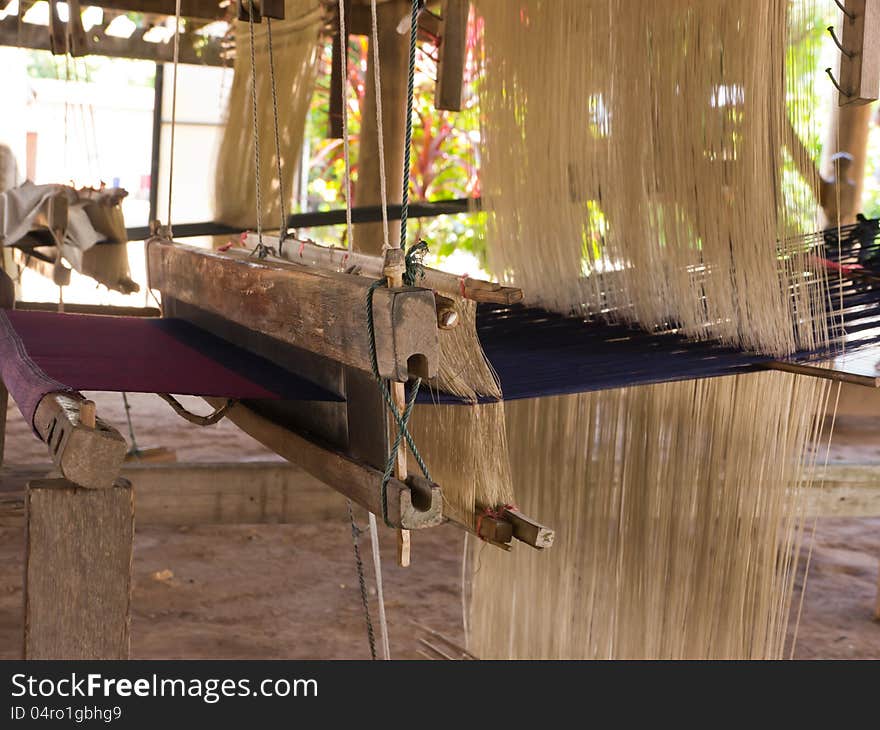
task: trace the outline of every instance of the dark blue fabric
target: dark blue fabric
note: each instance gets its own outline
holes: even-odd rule
[[[504,400],[568,394],[662,382],[722,376],[757,370],[764,363],[776,359],[704,342],[692,342],[673,332],[646,332],[637,328],[569,317],[519,305],[509,306],[480,304],[478,308],[477,331],[487,357],[499,377]],[[799,352],[786,360],[805,363],[832,357],[844,349],[851,351],[880,342],[880,276],[874,281],[844,276],[832,268],[828,271],[827,305],[831,344],[823,350]],[[816,260],[849,265],[858,263],[858,259],[880,261],[880,244],[877,240],[878,226],[871,222],[842,228],[839,237],[836,228],[802,238],[803,249],[815,252]],[[458,397],[425,389],[419,396],[419,402],[460,403]]]
[[[504,400],[569,394],[661,382],[711,377],[751,371],[771,359],[709,343],[693,343],[676,334],[652,334],[622,325],[607,325],[520,306],[480,305],[478,309],[477,330],[487,358],[499,376]],[[444,392],[420,392],[419,402],[457,403],[461,400]]]

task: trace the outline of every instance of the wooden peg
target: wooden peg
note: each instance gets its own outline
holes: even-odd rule
[[[452,299],[435,293],[435,301],[438,327],[443,330],[449,330],[457,327],[460,321],[460,317]]]
[[[403,286],[403,275],[405,271],[405,257],[402,248],[393,248],[386,251],[383,272],[389,288],[398,288]],[[409,531],[405,530],[397,530],[398,563],[400,567],[408,567],[411,562],[411,547]],[[395,470],[396,479],[405,483],[408,475],[405,440],[402,439],[396,455]],[[391,381],[391,387],[392,397],[397,410],[402,413],[406,406],[405,384],[397,381]]]
[[[90,400],[84,400],[80,405],[80,423],[85,427],[93,429],[96,427],[96,404]]]

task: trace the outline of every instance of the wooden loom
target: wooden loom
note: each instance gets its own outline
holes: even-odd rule
[[[237,403],[226,416],[267,447],[306,470],[374,514],[383,514],[378,490],[390,443],[384,404],[372,372],[365,306],[367,292],[374,279],[320,268],[273,259],[259,259],[240,251],[211,252],[155,238],[146,244],[150,286],[163,292],[163,315],[186,319],[199,327],[258,354],[345,397],[344,404],[313,403],[306,406],[268,402]],[[439,368],[438,318],[445,316],[431,289],[412,287],[392,288],[377,288],[373,301],[376,358],[380,377],[404,383],[409,377],[434,378]],[[403,529],[421,529],[443,522],[440,487],[412,474],[403,482],[394,479],[389,483],[387,513],[389,525]],[[480,536],[505,545],[515,538],[539,549],[552,544],[552,531],[513,510],[503,517],[483,520]],[[483,282],[484,290],[516,298],[512,290]],[[228,291],[243,291],[242,299],[229,298]]]
[[[284,362],[342,388],[351,401],[338,407],[317,406],[298,413],[271,404],[239,403],[229,411],[230,419],[273,450],[326,479],[333,486],[375,513],[377,505],[376,489],[387,444],[387,426],[369,367],[364,367],[363,328],[356,322],[335,323],[334,312],[358,312],[358,302],[363,302],[364,282],[345,274],[301,270],[275,261],[263,262],[232,253],[227,257],[179,247],[167,241],[152,241],[150,247],[151,282],[164,293],[165,315],[180,317]],[[423,296],[399,297],[413,302],[395,302],[399,295],[391,293],[380,305],[381,321],[391,324],[376,336],[384,375],[401,377],[431,371],[431,328],[424,323],[433,321],[436,305]],[[437,487],[410,478],[407,483],[392,482],[389,510],[401,527],[412,529],[436,524]],[[46,435],[60,424],[61,432],[77,433],[90,444],[78,447],[72,435],[65,439],[60,454],[94,453],[92,443],[104,429],[92,426],[90,408],[74,397],[68,404],[60,396],[47,406]],[[281,289],[291,296],[277,301],[295,308],[314,305],[304,333],[283,328],[285,323],[298,315],[282,306],[283,318],[266,324],[269,302]],[[516,298],[517,291],[448,276],[445,285],[464,287],[474,297]],[[117,482],[110,514],[114,524],[125,525],[126,501],[130,504],[130,489]],[[61,458],[58,465],[69,481],[80,483],[71,458]],[[370,276],[381,276],[381,260],[374,258],[358,262]],[[244,291],[251,306],[241,307],[224,295],[231,291]],[[42,648],[31,647],[31,656],[50,656],[60,648],[50,642]],[[36,520],[31,534],[35,542],[33,556],[40,557],[41,527]],[[70,519],[77,524],[76,511],[60,503],[57,519]],[[339,327],[335,337],[316,332],[330,322]],[[34,491],[58,489],[65,484],[32,484]],[[44,508],[37,499],[27,499],[37,517]],[[420,318],[407,319],[411,306],[421,314]],[[198,269],[207,277],[196,280],[192,273]],[[111,466],[98,470],[105,476],[115,470]],[[442,285],[432,281],[430,287],[443,290]],[[76,567],[71,568],[71,580],[77,576]],[[124,550],[116,556],[124,562]]]

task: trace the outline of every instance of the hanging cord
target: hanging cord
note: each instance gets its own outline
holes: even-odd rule
[[[373,48],[375,100],[376,104],[377,136],[379,160],[380,192],[383,232],[383,250],[390,248],[389,235],[386,171],[385,162],[384,139],[382,100],[379,45],[378,32],[377,5],[376,0],[371,0],[371,44]]]
[[[383,660],[391,660],[389,640],[389,634],[385,606],[381,562],[381,556],[378,537],[378,529],[376,517],[373,513],[369,511],[368,519],[371,542],[371,548],[374,565],[379,610],[380,634],[383,651]]]
[[[276,167],[279,190],[279,197],[280,219],[278,250],[279,256],[282,252],[284,243],[287,233],[287,220],[285,208],[285,202],[284,183],[282,175],[282,165],[279,126],[279,120],[274,57],[272,41],[272,23],[271,18],[267,17],[267,42],[268,58],[273,115],[274,137],[276,156]]]
[[[123,400],[125,413],[131,445],[128,454],[136,454],[140,452],[136,439],[131,414],[131,408],[127,397],[127,393],[123,391],[121,395]]]
[[[248,17],[250,56],[251,66],[253,135],[255,171],[256,223],[258,243],[252,253],[263,259],[271,252],[264,246],[262,236],[262,199],[259,120],[257,98],[257,84],[256,59],[253,18],[255,10],[253,0],[249,0],[249,10]]]
[[[176,0],[175,9],[175,23],[174,42],[173,65],[172,98],[171,128],[169,158],[168,200],[167,221],[167,237],[172,238],[172,207],[173,177],[175,150],[176,113],[179,54],[179,41],[181,6],[181,0]]]
[[[236,401],[230,398],[222,407],[217,409],[212,413],[206,416],[195,414],[187,409],[171,395],[162,393],[156,394],[169,404],[176,413],[183,418],[193,424],[204,427],[214,425],[225,417],[231,407],[235,405]]]
[[[371,618],[363,563],[360,551],[359,540],[362,533],[355,520],[352,502],[349,498],[347,502],[350,521],[354,553],[358,577],[361,598],[363,607],[371,658],[375,661],[377,658],[375,636]]]
[[[405,248],[407,237],[407,226],[409,199],[411,147],[412,139],[412,120],[413,112],[416,45],[418,30],[418,20],[423,4],[423,0],[412,0],[409,55],[405,141],[404,161],[401,206],[400,237],[399,248]]]
[[[354,239],[352,222],[351,175],[350,148],[348,130],[348,46],[345,19],[345,0],[338,0],[341,47],[340,52],[341,58],[340,62],[342,79],[342,103],[341,107],[342,118],[344,168],[344,182],[346,206],[346,224],[347,246],[349,254],[353,251]]]

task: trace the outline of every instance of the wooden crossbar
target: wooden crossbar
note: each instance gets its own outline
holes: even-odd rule
[[[352,367],[371,372],[370,339],[367,323],[367,293],[374,280],[276,260],[264,260],[239,253],[210,251],[159,239],[147,241],[147,255],[150,286],[169,296],[286,343]],[[427,289],[408,287],[393,290],[383,287],[373,293],[373,313],[376,354],[381,377],[403,382],[412,377],[433,378],[439,370],[439,338],[433,292]]]

